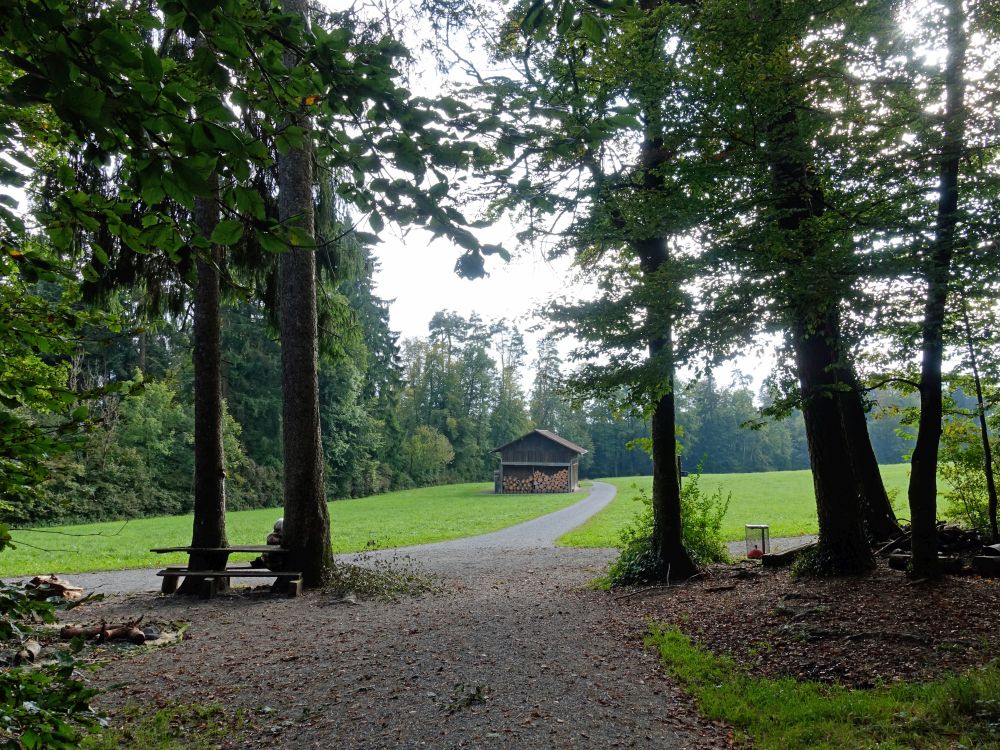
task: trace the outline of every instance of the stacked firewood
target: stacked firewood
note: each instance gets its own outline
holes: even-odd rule
[[[547,474],[539,470],[535,470],[529,477],[517,477],[509,475],[504,475],[503,488],[504,493],[555,493],[568,491],[569,477],[569,469],[563,469],[551,474]]]

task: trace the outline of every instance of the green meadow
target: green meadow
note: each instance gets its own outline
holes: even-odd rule
[[[771,537],[798,536],[817,533],[817,519],[811,472],[807,470],[735,474],[704,474],[699,485],[703,492],[712,493],[721,487],[723,494],[731,493],[732,498],[723,523],[723,534],[726,539],[732,541],[744,538],[746,524],[768,524]],[[614,501],[586,523],[560,538],[559,545],[579,547],[615,547],[621,529],[629,523],[641,509],[640,491],[650,493],[652,477],[646,476],[604,479],[598,480],[613,484],[618,490]],[[905,498],[909,467],[907,463],[880,466],[889,496],[894,497],[897,513],[905,517]]]
[[[352,552],[429,543],[498,530],[565,507],[585,496],[585,491],[571,495],[493,495],[489,482],[424,488],[329,503],[334,552]],[[0,554],[0,578],[45,572],[67,573],[149,567],[184,562],[184,554],[154,555],[148,548],[186,545],[190,538],[192,519],[187,515],[14,531],[15,547]],[[701,490],[711,493],[718,488],[733,495],[722,528],[726,540],[742,540],[746,523],[767,523],[773,538],[817,533],[817,518],[809,470],[760,473],[702,475]],[[650,492],[651,476],[601,479],[617,487],[617,495],[610,505],[581,526],[560,538],[559,545],[580,547],[615,547],[620,530],[641,510],[640,491]],[[231,512],[226,517],[230,544],[261,544],[281,512],[280,508]],[[908,464],[882,465],[881,470],[888,490],[896,499],[897,512],[904,518]]]
[[[339,553],[422,544],[495,531],[565,507],[587,496],[585,491],[572,494],[520,495],[493,495],[491,482],[422,488],[357,499],[329,502],[333,550]],[[183,546],[191,541],[192,515],[184,515],[13,531],[15,548],[0,553],[0,578],[49,572],[62,573],[152,567],[185,562],[182,554],[155,555],[148,550],[152,547]],[[227,513],[227,533],[230,544],[262,544],[282,510],[275,508]]]

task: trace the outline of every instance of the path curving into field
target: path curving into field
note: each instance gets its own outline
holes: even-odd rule
[[[464,549],[481,548],[485,549],[551,547],[557,538],[580,525],[611,502],[617,492],[611,484],[594,482],[587,497],[572,505],[555,512],[492,533],[424,545],[382,550],[373,555],[386,559],[401,555],[412,556],[425,553],[448,554]],[[155,574],[158,568],[150,569],[133,569],[70,574],[66,576],[75,584],[83,587],[86,592],[108,594],[159,591],[160,581]],[[353,561],[357,554],[338,555],[338,560]]]
[[[236,594],[207,601],[142,593],[121,596],[87,608],[87,617],[109,620],[144,615],[147,621],[189,621],[190,640],[109,664],[93,677],[100,686],[116,687],[104,693],[98,706],[113,712],[121,704],[218,703],[245,713],[248,728],[222,748],[337,748],[341,750],[387,750],[399,748],[547,750],[551,748],[729,748],[725,730],[699,718],[688,699],[664,676],[654,655],[642,646],[648,623],[612,596],[587,586],[614,556],[614,550],[553,547],[555,539],[604,506],[615,495],[613,486],[596,484],[587,499],[561,511],[496,533],[376,554],[384,558],[404,556],[440,583],[436,593],[394,602],[348,602],[317,591],[292,599]]]

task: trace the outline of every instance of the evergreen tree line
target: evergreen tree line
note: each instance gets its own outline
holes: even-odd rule
[[[580,474],[585,477],[648,475],[653,467],[646,449],[650,435],[648,420],[595,398],[574,406],[561,388],[567,371],[553,338],[542,338],[532,359],[520,330],[504,321],[490,322],[444,310],[432,316],[427,337],[398,340],[388,325],[388,304],[372,293],[370,272],[359,280],[339,285],[360,335],[320,360],[320,397],[327,492],[330,499],[360,497],[417,486],[488,480],[497,462],[492,450],[536,427],[551,430],[585,447]],[[42,502],[17,507],[8,513],[9,522],[20,523],[110,519],[186,513],[192,510],[194,414],[190,332],[185,316],[167,318],[152,329],[106,337],[98,336],[74,358],[71,377],[86,389],[115,381],[136,383],[129,395],[102,399],[97,426],[73,452],[58,456]],[[264,309],[244,301],[223,309],[224,437],[227,505],[233,510],[281,505],[281,375],[279,346]],[[683,467],[710,473],[751,472],[809,468],[808,448],[801,414],[763,422],[748,377],[723,386],[710,374],[678,388],[678,423]],[[883,411],[868,420],[876,453],[882,463],[899,462],[912,446],[900,426],[913,399],[880,392]],[[527,391],[522,384],[528,364],[534,376]]]

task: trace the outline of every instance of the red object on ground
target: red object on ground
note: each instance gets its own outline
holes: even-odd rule
[[[763,557],[763,551],[755,546],[754,548],[747,553],[747,558],[752,559],[759,559]]]

